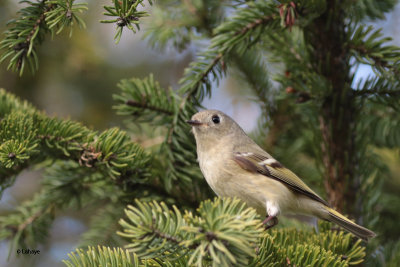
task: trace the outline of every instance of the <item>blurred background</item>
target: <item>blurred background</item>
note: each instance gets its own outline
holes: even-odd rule
[[[168,48],[162,52],[150,48],[143,38],[143,31],[134,33],[125,31],[118,46],[114,42],[115,24],[100,24],[99,20],[104,19],[102,6],[110,1],[87,0],[89,9],[82,16],[86,23],[87,30],[74,29],[73,39],[68,38],[68,33],[55,36],[53,40],[47,39],[39,49],[40,69],[34,76],[27,71],[22,77],[6,70],[7,64],[0,65],[0,87],[5,89],[28,101],[49,115],[76,120],[95,130],[101,130],[114,126],[124,127],[122,123],[123,118],[116,115],[112,108],[114,102],[111,95],[118,92],[117,84],[120,79],[135,77],[142,78],[152,73],[162,86],[176,88],[185,68],[194,58],[200,47],[193,45],[181,52]],[[28,260],[32,266],[64,266],[61,262],[76,246],[80,236],[86,229],[85,211],[58,214],[52,228],[48,242],[40,248],[40,255],[17,257],[13,250],[8,261],[9,242],[0,241],[0,266],[25,266]],[[214,86],[212,97],[203,103],[206,108],[220,109],[230,115],[248,132],[256,128],[257,118],[260,113],[258,105],[249,99],[248,92],[230,73],[218,86]],[[18,204],[32,197],[39,188],[40,170],[32,170],[22,173],[13,186],[5,191],[0,201],[0,215],[13,211]],[[388,164],[391,171],[385,190],[392,193],[400,192],[400,161],[399,154],[390,149],[383,149],[377,152]],[[393,44],[400,46],[400,5],[383,20],[371,23],[383,28],[384,35],[393,37]],[[3,33],[6,28],[6,22],[14,17],[21,6],[16,0],[0,0],[0,32]],[[356,74],[359,78],[367,75],[372,71],[367,67],[361,67]],[[142,27],[146,27],[145,19]]]

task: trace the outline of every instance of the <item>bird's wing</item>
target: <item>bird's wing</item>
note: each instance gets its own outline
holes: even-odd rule
[[[269,178],[274,179],[285,184],[287,186],[293,190],[297,192],[307,196],[329,207],[328,203],[320,197],[312,190],[296,175],[273,158],[259,153],[245,152],[235,152],[233,156],[234,161],[242,168],[250,172],[259,173]]]

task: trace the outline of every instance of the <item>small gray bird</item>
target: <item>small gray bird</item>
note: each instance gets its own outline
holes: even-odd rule
[[[196,113],[188,122],[192,127],[196,141],[198,158],[201,170],[208,184],[217,195],[223,197],[237,197],[255,209],[266,218],[263,223],[269,228],[278,223],[277,216],[281,214],[298,214],[312,216],[335,223],[362,239],[367,240],[375,235],[375,233],[363,227],[358,225],[330,207],[328,203],[307,186],[301,179],[266,152],[251,139],[246,134],[234,120],[222,112],[215,110],[207,110]]]

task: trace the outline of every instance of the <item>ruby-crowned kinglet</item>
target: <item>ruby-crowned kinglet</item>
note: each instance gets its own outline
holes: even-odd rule
[[[201,170],[208,184],[217,195],[223,197],[238,197],[267,218],[262,222],[269,228],[278,223],[277,216],[281,214],[299,214],[312,216],[335,223],[362,239],[366,240],[375,236],[374,232],[356,224],[338,212],[328,206],[330,205],[312,190],[298,177],[261,148],[250,138],[246,134],[234,120],[222,112],[214,110],[206,110],[196,113],[188,122],[192,127],[196,141],[198,158]]]

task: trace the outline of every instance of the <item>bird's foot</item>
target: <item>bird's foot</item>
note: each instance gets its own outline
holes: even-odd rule
[[[278,218],[275,216],[267,216],[265,220],[263,222],[264,226],[265,224],[265,229],[267,230],[278,224]],[[271,223],[268,222],[272,221],[271,222]]]

